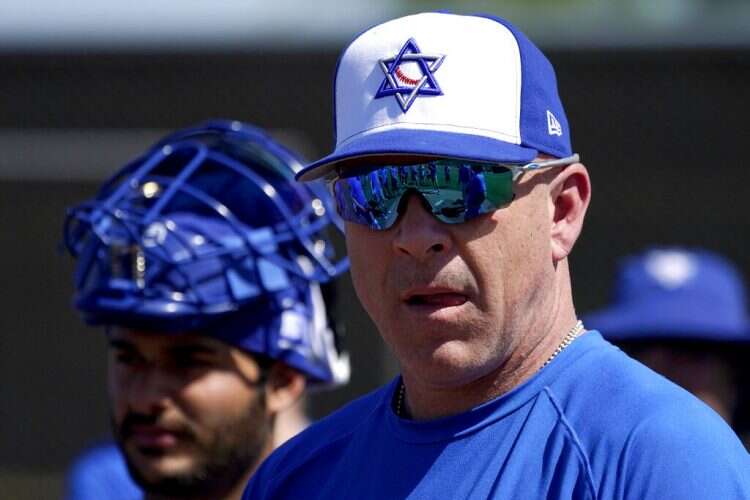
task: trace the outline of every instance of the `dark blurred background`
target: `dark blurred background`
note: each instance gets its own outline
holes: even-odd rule
[[[376,10],[363,1],[342,7],[329,0],[309,5],[287,0],[270,7],[250,0],[241,8],[218,2],[207,12],[189,2],[150,2],[142,11],[81,2],[80,12],[48,0],[34,3],[6,0],[0,7],[0,253],[2,293],[0,335],[0,497],[16,499],[58,498],[66,466],[81,448],[108,437],[103,335],[82,325],[71,307],[72,261],[58,251],[64,208],[93,195],[98,182],[165,132],[210,118],[233,118],[263,126],[310,158],[327,152],[333,147],[331,80],[339,50],[358,30],[404,12],[436,8],[431,2],[381,2]],[[571,258],[576,304],[581,312],[606,304],[616,258],[655,243],[706,247],[728,256],[750,278],[750,213],[747,208],[750,180],[745,151],[750,133],[750,6],[743,0],[588,1],[538,0],[531,2],[454,2],[460,11],[489,11],[508,17],[539,42],[556,67],[560,89],[573,133],[573,144],[592,174],[594,194],[584,233]],[[354,375],[350,387],[311,398],[311,412],[318,417],[389,379],[398,369],[358,304],[347,276],[339,282],[336,309],[347,328]]]

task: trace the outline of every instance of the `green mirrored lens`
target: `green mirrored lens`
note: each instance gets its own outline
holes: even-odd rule
[[[513,176],[509,169],[501,166],[454,160],[439,160],[429,163],[405,166],[385,166],[373,171],[336,180],[334,188],[339,214],[346,220],[367,225],[375,229],[387,229],[397,220],[400,201],[408,190],[418,191],[425,199],[436,217],[445,223],[460,223],[479,215],[491,212],[509,203],[513,198],[512,184]]]

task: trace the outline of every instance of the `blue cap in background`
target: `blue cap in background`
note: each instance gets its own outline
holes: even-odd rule
[[[731,342],[740,343],[750,342],[750,325],[746,305],[746,292],[740,273],[732,263],[717,254],[705,250],[674,248],[655,248],[621,260],[615,280],[613,301],[609,307],[583,316],[587,327],[600,330],[605,337],[613,341],[673,340]]]

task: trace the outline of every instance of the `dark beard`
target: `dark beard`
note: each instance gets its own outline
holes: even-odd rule
[[[265,414],[265,401],[261,394],[258,399],[252,402],[242,418],[226,421],[218,428],[211,429],[210,442],[200,442],[195,431],[190,427],[186,427],[181,433],[183,439],[191,440],[195,446],[197,458],[195,465],[191,470],[181,474],[174,474],[149,480],[139,470],[136,464],[128,454],[124,444],[129,434],[129,428],[134,424],[153,424],[159,421],[157,417],[128,413],[120,426],[113,425],[116,440],[120,449],[123,453],[128,470],[134,481],[149,495],[170,498],[219,498],[235,487],[260,460],[271,438],[271,422]],[[148,450],[140,450],[145,455],[149,455]]]

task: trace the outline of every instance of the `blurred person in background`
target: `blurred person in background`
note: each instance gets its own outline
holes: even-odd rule
[[[706,250],[666,247],[649,249],[639,254],[622,258],[616,275],[612,303],[604,309],[590,313],[584,318],[587,324],[602,331],[606,338],[620,346],[624,351],[692,393],[709,405],[737,431],[742,432],[735,417],[741,405],[741,365],[746,361],[750,344],[750,324],[746,304],[746,290],[740,273],[727,258]]]
[[[106,181],[95,198],[70,209],[65,224],[65,245],[76,261],[75,280],[75,305],[89,324],[104,325],[108,343],[108,382],[112,427],[117,446],[105,445],[82,456],[70,472],[67,495],[71,499],[135,498],[238,499],[249,477],[271,449],[306,425],[298,403],[306,387],[340,385],[349,379],[349,364],[328,321],[321,286],[348,268],[348,260],[337,257],[326,232],[341,227],[325,187],[300,185],[292,180],[300,165],[296,156],[256,128],[238,122],[214,121],[170,134]]]

